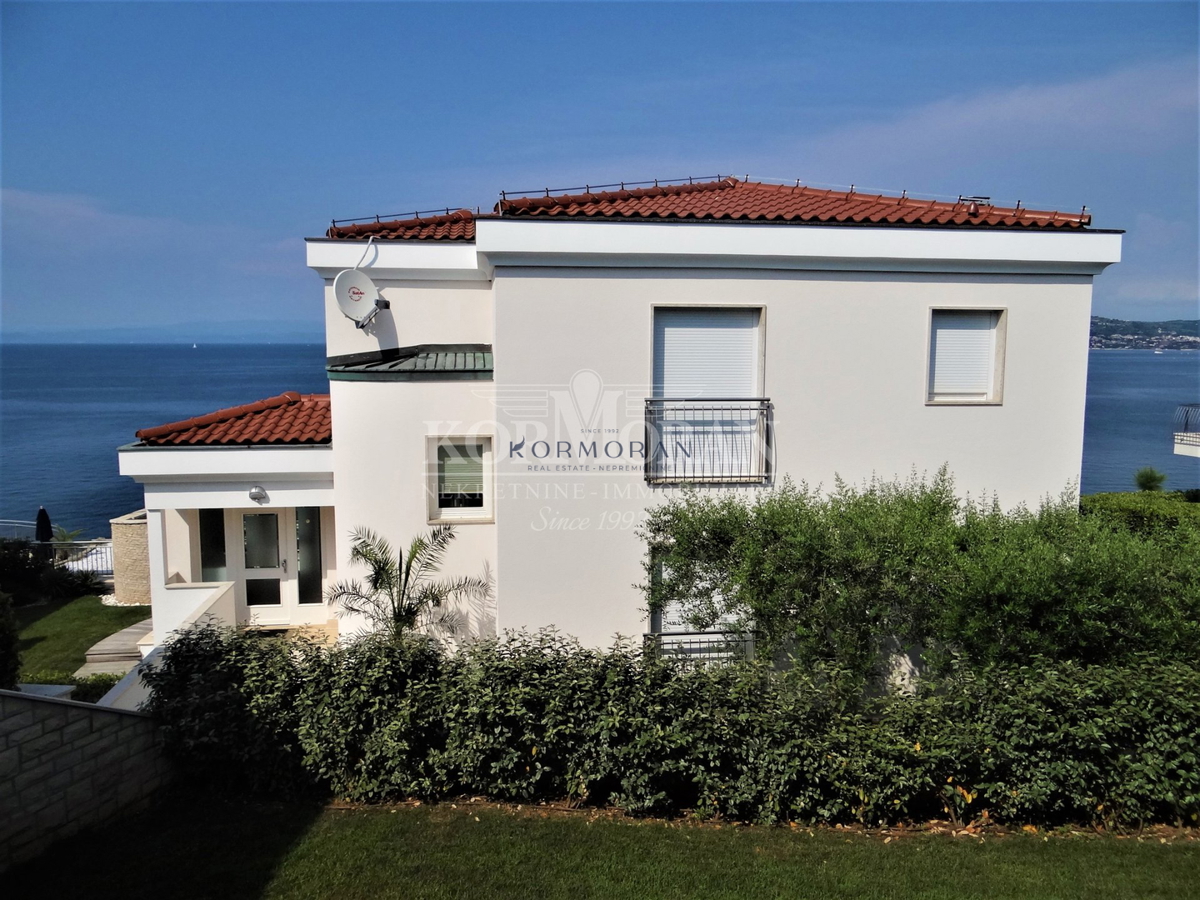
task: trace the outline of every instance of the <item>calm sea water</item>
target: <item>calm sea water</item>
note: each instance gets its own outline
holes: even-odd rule
[[[1200,488],[1200,459],[1178,455],[1173,452],[1172,416],[1179,403],[1200,403],[1200,353],[1190,351],[1114,350],[1090,350],[1081,493],[1134,489],[1133,472],[1146,465],[1168,474],[1167,489]]]
[[[117,473],[117,446],[132,442],[136,430],[275,395],[284,391],[328,393],[323,345],[276,345],[169,345],[0,345],[0,519],[33,520],[40,504],[45,506],[56,524],[84,529],[86,536],[110,535],[109,519],[142,507],[141,486]]]
[[[40,504],[45,506],[56,523],[83,529],[88,537],[109,534],[108,520],[142,506],[140,486],[117,474],[116,447],[132,441],[135,430],[289,391],[327,392],[322,345],[220,345],[199,347],[134,345],[0,345],[0,518],[32,521]],[[1171,418],[1177,403],[1200,402],[1200,353],[1099,350],[1090,355],[1082,492],[1132,489],[1132,472],[1148,464],[1168,473],[1170,488],[1200,487],[1200,460],[1172,454]]]

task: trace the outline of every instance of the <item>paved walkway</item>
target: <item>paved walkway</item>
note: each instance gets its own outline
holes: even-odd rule
[[[125,675],[142,658],[137,642],[152,631],[152,619],[146,619],[107,637],[98,642],[87,651],[85,664],[74,673],[78,676],[106,673]]]

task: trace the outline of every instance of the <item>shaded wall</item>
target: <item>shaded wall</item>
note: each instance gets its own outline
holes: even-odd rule
[[[124,812],[144,806],[170,778],[170,768],[161,753],[157,727],[146,714],[28,695],[11,691],[0,691],[0,870],[38,854],[56,840],[108,820]]]

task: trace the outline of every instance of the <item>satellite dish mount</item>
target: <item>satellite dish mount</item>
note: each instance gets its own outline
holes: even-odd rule
[[[360,268],[368,253],[374,238],[373,234],[368,240],[367,247],[355,268],[341,271],[335,278],[333,284],[335,298],[342,313],[353,321],[357,329],[363,329],[373,320],[380,310],[390,309],[390,303],[379,296],[379,291],[370,277]]]

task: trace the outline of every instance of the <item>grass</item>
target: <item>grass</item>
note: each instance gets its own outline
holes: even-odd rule
[[[87,650],[101,639],[150,616],[150,606],[107,607],[96,596],[85,596],[70,601],[48,602],[19,607],[14,610],[18,621],[22,672],[42,672],[51,670],[73,672],[84,664]]]
[[[350,809],[179,796],[131,821],[71,839],[9,873],[11,895],[26,898],[86,897],[90,900],[151,896],[160,900],[326,898],[357,900],[445,898],[704,898],[873,898],[1070,900],[1074,899],[1200,897],[1200,840],[1185,834],[1167,842],[1094,836],[1068,837],[1018,834],[977,838],[927,834],[904,836],[885,844],[885,837],[829,830],[691,825],[687,823],[614,819],[587,812],[559,813],[476,804]],[[126,835],[118,850],[104,835]]]

